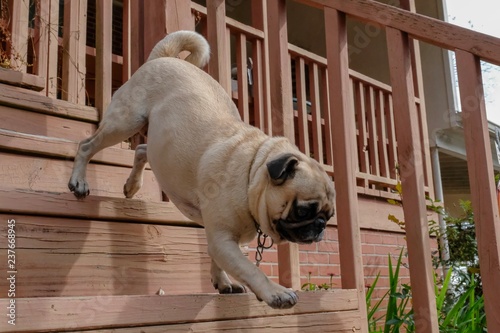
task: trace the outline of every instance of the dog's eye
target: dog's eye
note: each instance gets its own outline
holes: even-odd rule
[[[298,207],[296,211],[296,214],[298,218],[306,218],[309,214],[311,209],[303,207]]]

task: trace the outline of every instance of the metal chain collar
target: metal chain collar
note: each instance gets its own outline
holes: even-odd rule
[[[263,258],[263,252],[265,249],[269,249],[273,247],[274,241],[268,235],[264,234],[260,228],[260,227],[256,221],[255,222],[254,220],[258,235],[257,238],[257,245],[255,257],[256,262],[256,266],[259,267],[261,262]],[[266,246],[267,239],[271,240],[270,241],[270,244]]]

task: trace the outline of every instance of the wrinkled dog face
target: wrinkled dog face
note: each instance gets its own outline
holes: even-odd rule
[[[332,182],[317,162],[304,156],[298,156],[291,154],[285,154],[267,163],[269,174],[273,184],[273,188],[268,189],[269,193],[268,204],[268,211],[271,223],[272,235],[279,236],[280,240],[285,240],[297,243],[308,243],[317,242],[322,239],[328,221],[334,214],[334,191]]]

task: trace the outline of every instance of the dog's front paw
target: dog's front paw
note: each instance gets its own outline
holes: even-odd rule
[[[75,196],[79,199],[85,198],[85,197],[89,195],[90,192],[88,184],[85,179],[77,179],[71,178],[68,184],[68,188],[69,188],[71,192],[73,192]]]
[[[264,301],[271,307],[275,309],[287,309],[293,307],[298,301],[298,297],[296,293],[292,290],[276,284],[274,286],[274,291],[265,295],[257,298]]]

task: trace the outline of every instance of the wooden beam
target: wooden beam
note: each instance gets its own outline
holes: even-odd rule
[[[357,169],[355,117],[353,110],[349,77],[347,31],[345,14],[326,7],[324,12],[325,24],[325,30],[329,32],[326,39],[326,43],[328,67],[328,78],[330,101],[332,138],[333,144],[333,163],[335,172],[336,200],[339,241],[342,289],[357,289],[360,308],[361,317],[366,319],[367,313],[365,299],[365,287],[362,258],[355,171]],[[361,323],[361,331],[367,333],[369,328],[365,319]]]
[[[267,45],[269,52],[270,83],[272,82],[270,89],[272,128],[272,135],[278,135],[285,136],[293,142],[295,141],[294,130],[294,119],[292,95],[292,85],[290,72],[291,68],[288,52],[287,24],[286,11],[286,1],[282,0],[267,1],[267,8],[268,36]],[[290,243],[278,246],[279,280],[282,285],[296,289],[300,289],[300,275],[298,245]]]
[[[395,123],[398,146],[398,156],[401,181],[404,194],[403,206],[406,228],[411,282],[413,294],[413,308],[417,332],[422,333],[439,333],[437,318],[432,266],[427,215],[425,199],[422,147],[418,128],[419,124],[416,111],[411,63],[409,39],[407,34],[392,28],[387,28],[386,32],[389,55],[390,73],[393,90],[393,100],[395,112]]]
[[[24,310],[17,313],[15,332],[46,331],[66,331],[71,329],[124,328],[130,326],[144,326],[214,321],[237,319],[254,319],[270,317],[276,320],[285,315],[327,313],[331,315],[335,311],[348,311],[356,310],[358,305],[355,290],[336,290],[329,292],[299,292],[300,300],[294,308],[285,310],[273,310],[263,302],[259,302],[253,294],[227,295],[206,294],[190,295],[138,296],[96,296],[92,297],[20,298],[16,299],[16,307]],[[4,319],[0,324],[1,332],[14,332],[13,328]],[[359,325],[359,315],[349,323],[350,331]],[[0,302],[2,308],[6,308],[9,299],[3,298]]]
[[[207,0],[207,38],[211,48],[211,55],[208,67],[208,73],[217,81],[218,81],[228,94],[231,94],[230,69],[230,61],[229,46],[227,41],[225,17],[225,0]]]
[[[96,0],[96,7],[96,75],[95,98],[95,105],[99,112],[99,118],[102,119],[104,112],[111,101],[112,89],[112,30],[113,2],[108,0]]]
[[[489,35],[477,32],[448,23],[441,20],[414,13],[389,5],[377,1],[369,0],[352,0],[348,1],[340,0],[298,0],[299,2],[319,8],[327,7],[336,9],[358,19],[367,22],[371,22],[381,26],[391,27],[409,34],[409,36],[422,41],[451,50],[459,49],[470,52],[493,64],[500,65],[500,39]]]
[[[456,56],[462,111],[462,116],[465,138],[467,160],[472,198],[480,264],[480,272],[484,290],[485,305],[488,328],[493,332],[500,331],[500,289],[498,284],[500,280],[500,222],[496,196],[496,188],[495,184],[488,126],[484,96],[484,91],[481,73],[480,59],[472,54],[464,51],[456,50]]]
[[[34,75],[19,71],[8,69],[0,68],[0,83],[5,83],[9,85],[16,86],[23,88],[30,89],[36,91],[42,91],[45,87],[45,79],[37,75]]]

